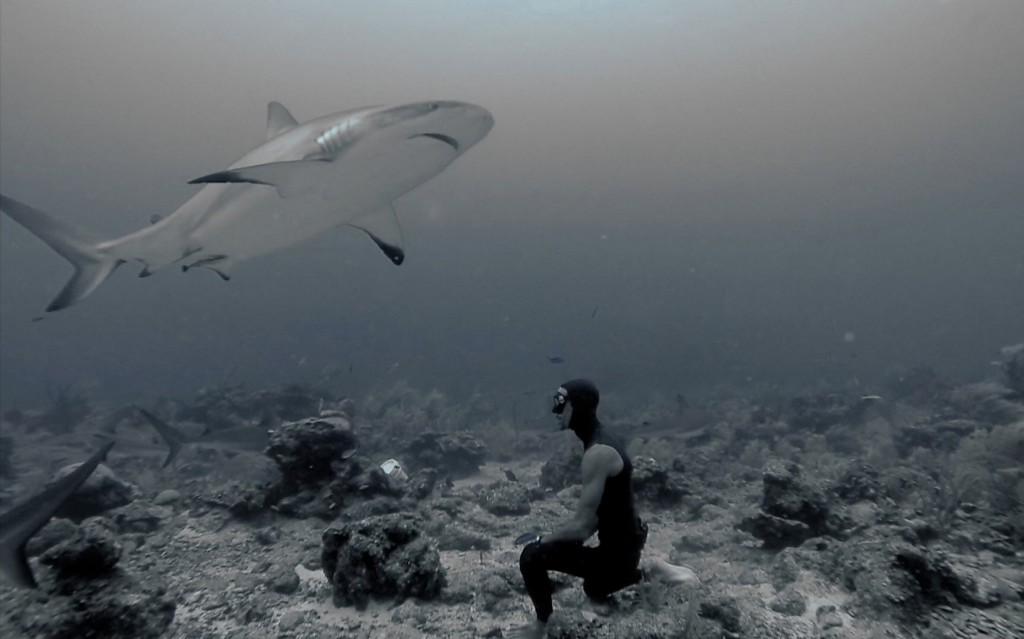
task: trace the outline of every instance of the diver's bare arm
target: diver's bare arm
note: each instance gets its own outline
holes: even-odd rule
[[[542,541],[584,541],[596,531],[598,523],[597,512],[603,493],[606,478],[612,473],[616,460],[620,459],[615,450],[604,446],[592,448],[584,455],[582,465],[583,486],[577,510],[573,518],[564,526],[555,532],[543,536]]]

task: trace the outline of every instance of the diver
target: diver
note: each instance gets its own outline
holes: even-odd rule
[[[547,573],[552,570],[583,578],[584,591],[590,599],[600,601],[617,591],[646,579],[670,584],[698,580],[692,570],[657,559],[648,559],[641,567],[641,556],[647,537],[647,528],[636,512],[632,487],[632,464],[622,444],[604,432],[596,414],[599,398],[598,389],[589,380],[577,379],[564,383],[554,395],[552,412],[558,416],[562,429],[571,429],[583,444],[582,491],[576,513],[568,523],[553,533],[540,536],[525,547],[519,560],[525,586],[536,611],[536,621],[514,630],[511,636],[523,639],[539,639],[545,636],[548,619],[553,611],[551,583]],[[596,531],[599,543],[595,548],[583,545]]]

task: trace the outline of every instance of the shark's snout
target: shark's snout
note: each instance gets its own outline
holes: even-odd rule
[[[494,126],[494,119],[491,113],[485,108],[470,103],[458,103],[459,120],[463,130],[458,137],[461,147],[465,150],[482,140]]]

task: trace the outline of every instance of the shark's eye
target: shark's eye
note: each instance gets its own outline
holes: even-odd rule
[[[432,103],[428,106],[431,111],[435,111],[439,109],[439,104],[437,103]]]

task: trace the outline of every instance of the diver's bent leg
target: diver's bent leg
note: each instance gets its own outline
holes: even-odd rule
[[[594,549],[584,547],[581,543],[560,541],[547,543],[535,542],[527,545],[522,552],[520,559],[520,568],[526,588],[536,611],[537,619],[545,623],[553,612],[552,589],[548,571],[552,570],[582,577],[588,577],[588,568],[595,564],[586,558],[593,554]]]
[[[584,592],[591,600],[600,601],[606,598],[611,594],[629,586],[640,582],[643,578],[643,572],[639,569],[640,557],[643,547],[642,542],[637,545],[624,547],[614,546],[609,547],[601,546],[597,548],[596,552],[600,558],[594,562],[600,566],[600,570],[591,572],[584,581]]]

